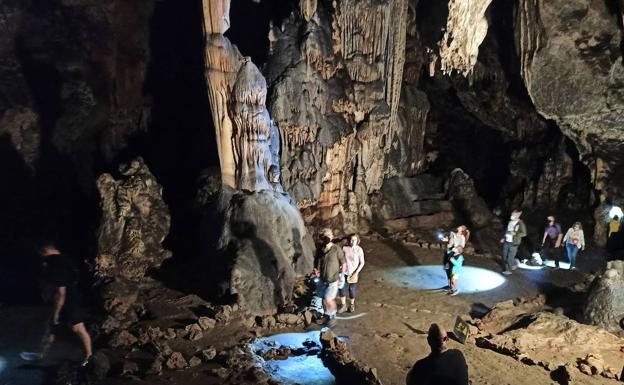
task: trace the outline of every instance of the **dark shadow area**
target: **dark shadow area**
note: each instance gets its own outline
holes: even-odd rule
[[[163,197],[171,212],[171,231],[163,245],[174,252],[173,259],[187,259],[199,256],[200,225],[202,213],[193,206],[198,186],[198,178],[202,169],[219,164],[215,136],[204,75],[204,47],[202,5],[201,0],[185,1],[167,0],[156,2],[150,24],[150,57],[145,92],[152,100],[151,123],[146,134],[134,139],[126,152],[120,156],[128,158],[136,154],[141,154],[152,172],[163,186]]]
[[[224,35],[229,38],[232,43],[236,45],[243,56],[249,56],[259,69],[266,62],[269,54],[269,40],[268,38],[270,23],[272,23],[276,26],[280,26],[283,19],[289,16],[298,4],[298,1],[288,0],[274,0],[257,2],[250,0],[239,0],[231,2],[230,9],[230,28]]]
[[[417,266],[422,264],[416,256],[412,252],[409,248],[405,246],[401,243],[390,239],[383,239],[382,242],[383,243],[394,251],[398,257],[400,257],[407,266]],[[442,256],[440,260],[442,261]]]
[[[471,306],[471,311],[470,309],[469,315],[473,318],[481,318],[491,311],[492,309],[486,305],[482,303],[473,303]]]

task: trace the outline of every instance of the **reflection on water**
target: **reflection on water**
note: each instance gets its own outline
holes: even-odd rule
[[[421,266],[409,266],[389,269],[384,272],[384,278],[386,282],[397,286],[415,289],[421,289],[430,290],[442,288],[448,284],[446,274],[441,265],[425,265]],[[500,274],[486,269],[469,266],[463,266],[458,284],[458,288],[461,293],[473,293],[485,291],[493,289],[501,285],[505,282],[505,278]]]
[[[301,355],[299,356],[292,356],[284,360],[272,360],[264,361],[259,355],[258,357],[266,371],[277,381],[284,384],[289,385],[299,384],[304,385],[335,385],[335,378],[331,373],[323,364],[320,358],[316,355]],[[282,346],[290,347],[292,350],[303,347],[306,340],[310,340],[320,344],[319,339],[320,332],[315,331],[304,333],[285,333],[257,339],[252,344],[253,351],[261,353],[267,351],[272,348],[278,348]]]

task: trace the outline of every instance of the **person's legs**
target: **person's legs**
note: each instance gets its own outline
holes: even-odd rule
[[[565,248],[567,255],[568,262],[570,263],[570,267],[572,265],[573,253],[576,246],[570,243],[566,243]]]
[[[347,309],[346,299],[346,295],[345,293],[348,283],[345,282],[344,286],[342,288],[338,289],[338,295],[340,302],[341,306],[338,311],[338,313],[342,313],[346,311]]]
[[[504,242],[503,246],[503,250],[502,259],[503,260],[504,268],[506,272],[509,271],[510,273],[510,269],[507,262],[508,261],[509,247],[512,244],[508,242]]]
[[[519,246],[520,245],[514,245],[510,243],[509,247],[508,258],[508,266],[509,264],[508,270],[515,270],[516,268],[516,264],[515,257],[516,257]]]
[[[337,311],[336,307],[336,303],[335,299],[338,292],[338,281],[327,284],[326,289],[324,295],[324,301],[323,299],[325,314],[327,314],[329,323],[333,322]]]
[[[350,284],[349,285],[349,304],[348,311],[352,313],[355,309],[355,305],[354,305],[356,294],[357,283],[352,283]]]
[[[571,245],[572,247],[570,251],[569,257],[570,259],[570,269],[571,269],[575,266],[575,262],[576,256],[579,250],[575,245]]]
[[[85,353],[85,360],[92,356],[92,345],[91,338],[85,327],[84,322],[79,323],[72,326],[72,331],[77,334],[83,346]]]
[[[459,275],[456,274],[451,277],[451,291],[449,294],[453,296],[458,294],[458,290],[457,285],[459,279]]]

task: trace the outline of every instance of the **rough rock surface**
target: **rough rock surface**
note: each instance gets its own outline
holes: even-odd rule
[[[589,375],[598,375],[615,379],[621,379],[624,359],[624,340],[598,327],[581,324],[564,316],[540,310],[544,303],[544,297],[538,298],[515,305],[512,301],[497,304],[489,314],[475,323],[479,330],[476,339],[477,345],[488,348],[513,357],[527,364],[540,365],[550,370],[566,365]]]
[[[464,75],[468,75],[472,70],[477,61],[480,46],[486,36],[488,28],[488,22],[486,18],[486,11],[492,0],[469,1],[457,0],[450,0],[448,6],[448,15],[446,28],[444,36],[439,44],[440,48],[439,52],[441,71],[449,73],[456,70]]]
[[[593,282],[589,290],[585,305],[583,311],[583,322],[601,327],[612,332],[619,332],[619,334],[624,335],[624,261],[612,261],[608,262],[606,271]]]
[[[98,234],[98,247],[93,270],[100,282],[101,292],[104,302],[104,308],[110,318],[104,322],[104,329],[109,331],[120,326],[119,322],[124,319],[123,324],[134,321],[131,311],[139,297],[138,290],[148,270],[159,267],[163,261],[172,254],[160,245],[168,233],[170,224],[170,218],[168,209],[162,198],[162,189],[141,158],[138,158],[119,168],[123,178],[117,181],[109,174],[102,174],[97,182],[100,194],[102,214]]]
[[[215,281],[222,283],[221,290],[236,296],[238,303],[255,312],[274,312],[278,307],[290,302],[297,276],[311,272],[313,260],[313,243],[307,232],[300,213],[283,190],[280,179],[279,158],[280,135],[266,108],[267,86],[265,79],[249,57],[243,58],[239,51],[223,34],[229,28],[229,1],[206,1],[204,7],[206,42],[206,75],[209,97],[216,133],[223,186],[217,209],[223,224],[217,246],[219,253],[211,255],[211,273]]]
[[[321,358],[323,362],[329,369],[336,379],[338,383],[350,383],[366,385],[381,385],[382,383],[378,377],[375,368],[371,368],[357,361],[353,356],[347,345],[336,336],[329,330],[321,331],[321,343],[322,347]]]
[[[224,225],[218,247],[223,253],[213,259],[214,267],[211,272],[218,279],[226,279],[225,286],[230,294],[235,294],[239,303],[251,311],[260,312],[270,312],[290,302],[297,277],[312,271],[314,244],[306,229],[298,209],[290,203],[289,197],[281,193],[266,190],[254,193],[232,192],[222,200],[228,203],[224,210]]]
[[[517,19],[515,24],[516,42],[521,61],[521,73],[530,97],[536,108],[546,118],[555,120],[565,135],[574,141],[581,155],[583,162],[589,166],[595,187],[609,197],[618,199],[623,196],[620,172],[622,163],[622,132],[624,101],[623,87],[624,83],[624,69],[622,62],[620,14],[605,2],[595,1],[589,2],[577,0],[540,2],[535,0],[523,0],[518,3]]]
[[[426,96],[414,87],[402,87],[408,18],[413,17],[406,0],[392,2],[341,0],[331,3],[317,2],[316,11],[311,18],[297,12],[270,31],[271,53],[266,69],[271,92],[269,97],[271,114],[281,133],[281,165],[284,186],[293,196],[307,223],[315,225],[335,225],[347,232],[367,230],[372,218],[369,196],[380,190],[384,178],[415,173],[423,168],[426,159],[423,150],[424,124],[429,106]]]

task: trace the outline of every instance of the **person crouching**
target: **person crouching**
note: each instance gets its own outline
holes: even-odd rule
[[[463,251],[463,247],[457,246],[452,249],[452,253],[449,259],[450,267],[450,289],[448,293],[449,295],[454,296],[459,293],[458,287],[458,283],[464,260]]]

